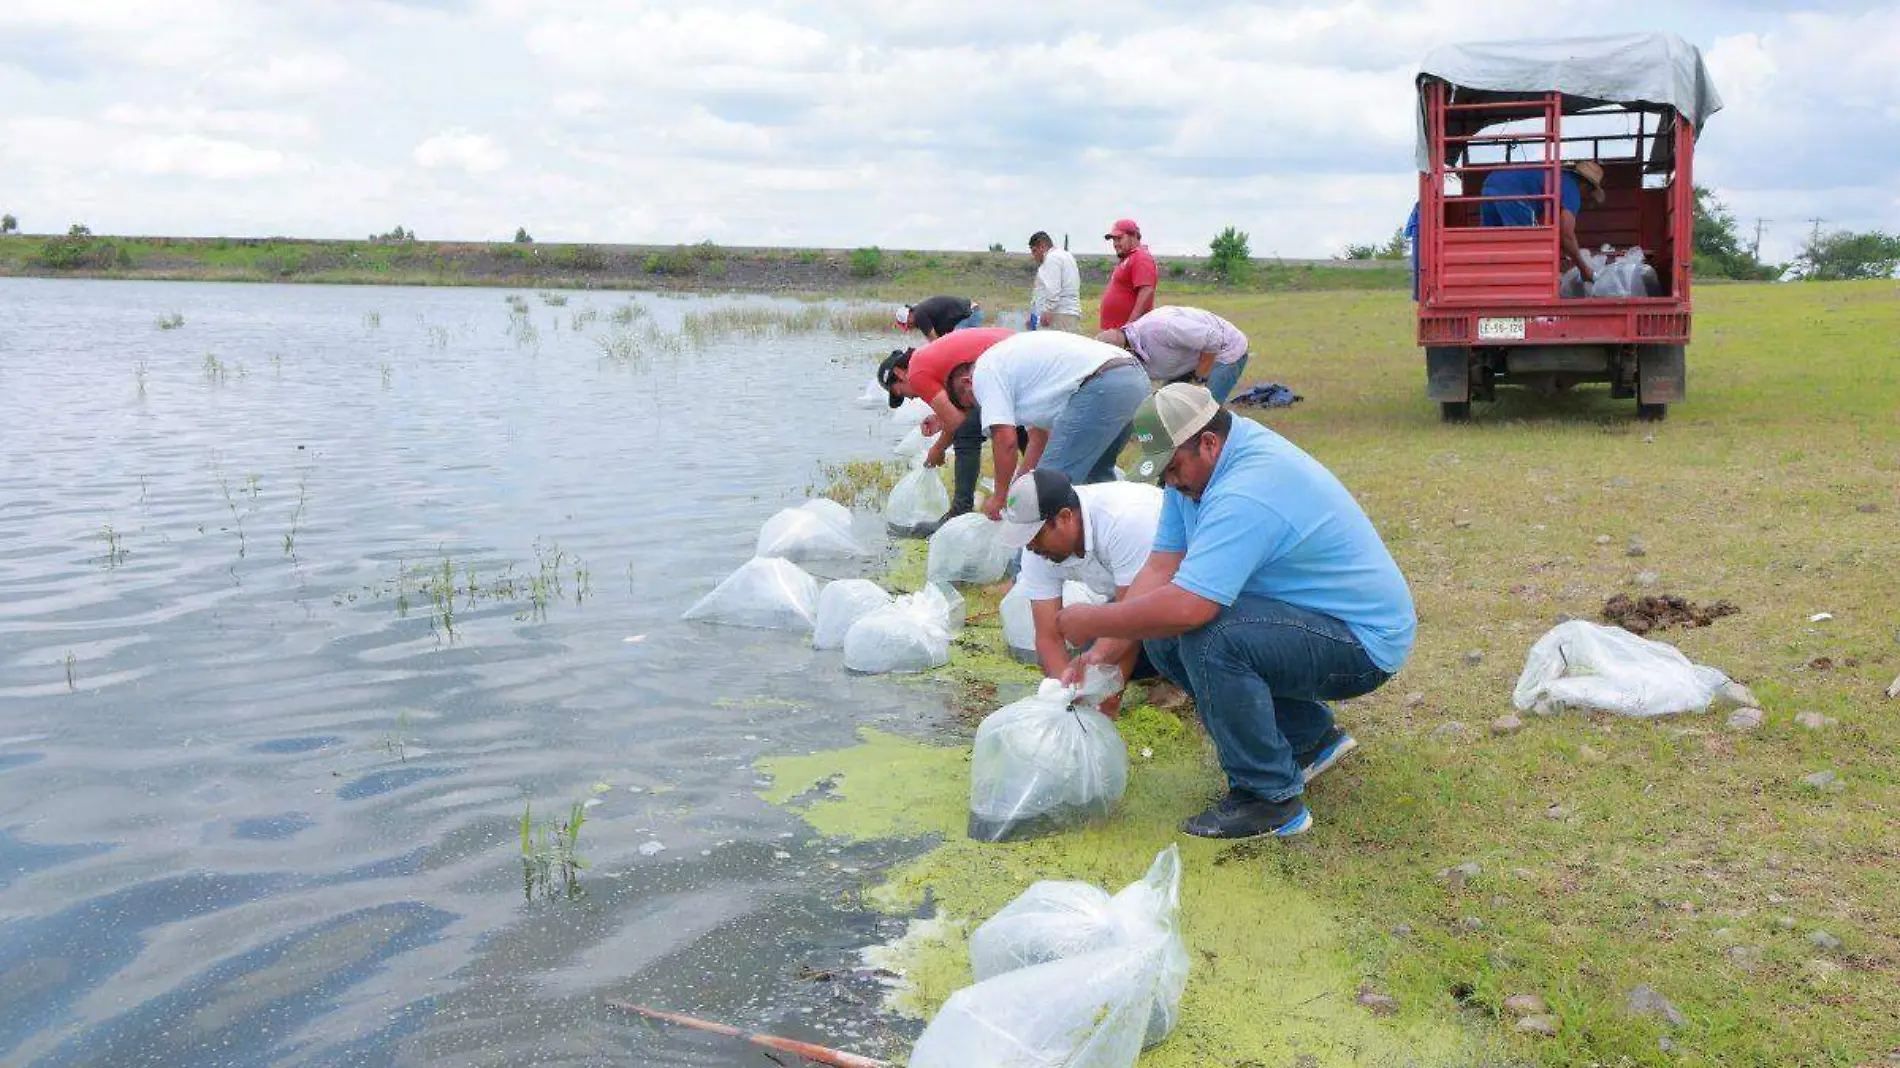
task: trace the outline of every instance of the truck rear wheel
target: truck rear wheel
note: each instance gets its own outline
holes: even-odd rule
[[[1637,407],[1637,417],[1639,421],[1650,422],[1659,422],[1665,420],[1667,412],[1668,405],[1660,403],[1639,403]]]
[[[1469,401],[1447,401],[1441,403],[1441,418],[1444,423],[1460,423],[1469,422],[1471,417],[1471,405]]]

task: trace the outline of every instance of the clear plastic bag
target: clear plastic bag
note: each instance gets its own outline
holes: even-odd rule
[[[1177,847],[1171,844],[1157,855],[1145,877],[1112,896],[1090,883],[1045,880],[1034,884],[971,933],[969,947],[974,977],[981,982],[1006,972],[1114,947],[1159,938],[1165,942],[1158,993],[1146,1030],[1144,1048],[1158,1044],[1170,1034],[1178,1020],[1180,1003],[1187,982],[1190,960],[1178,923],[1181,866]]]
[[[1132,1068],[1138,1058],[1162,972],[1165,947],[1162,939],[1150,939],[1007,972],[953,993],[919,1039],[908,1061],[910,1068]]]
[[[914,397],[906,399],[898,408],[892,410],[892,421],[900,427],[916,427],[932,414],[933,410],[927,402]]]
[[[1040,659],[1036,647],[1032,602],[1020,581],[1014,585],[999,604],[999,611],[1006,647],[1012,658],[1027,664],[1038,664]],[[1107,599],[1085,584],[1074,580],[1066,580],[1063,585],[1062,604],[1066,607],[1082,604],[1104,604]]]
[[[1008,705],[986,717],[976,731],[973,747],[968,836],[975,840],[993,842],[1039,837],[1108,816],[1125,791],[1128,774],[1127,747],[1111,721],[1096,708],[1103,699],[1119,691],[1122,679],[1115,668],[1091,667],[1080,690],[1044,678],[1036,694]]]
[[[929,539],[926,573],[931,581],[984,584],[997,582],[1003,577],[1016,552],[1000,541],[1001,524],[977,512],[970,512],[945,522]]]
[[[902,459],[913,462],[920,461],[925,457],[934,439],[932,436],[925,435],[920,428],[914,426],[907,431],[904,436],[893,449],[893,454]]]
[[[755,556],[806,560],[870,555],[868,550],[853,536],[851,513],[841,505],[828,499],[814,499],[802,505],[777,512],[762,525],[755,547]]]
[[[1654,271],[1646,265],[1643,249],[1634,246],[1621,255],[1612,260],[1606,256],[1590,256],[1594,278],[1590,286],[1590,295],[1599,298],[1643,297],[1649,295],[1645,274],[1654,279]]]
[[[923,467],[920,463],[894,485],[887,499],[884,515],[888,528],[894,535],[912,537],[921,536],[935,528],[949,510],[950,497],[937,470]]]
[[[816,603],[814,631],[812,644],[815,649],[842,649],[849,628],[866,614],[892,604],[892,596],[872,581],[861,579],[841,579],[826,584],[820,593]]]
[[[844,664],[848,670],[869,674],[912,673],[930,670],[948,663],[951,634],[949,622],[950,605],[935,587],[927,586],[920,592],[896,598],[889,606],[869,612],[852,624],[843,640]]]
[[[683,619],[735,626],[769,629],[808,629],[813,625],[818,588],[817,580],[790,561],[776,557],[755,557],[740,567],[682,615]]]
[[[967,603],[965,597],[950,583],[932,582],[928,584],[943,597],[947,605],[949,627],[953,633],[961,631],[966,623],[967,615]]]
[[[1718,670],[1695,664],[1672,645],[1640,637],[1620,628],[1573,620],[1554,627],[1532,646],[1512,697],[1516,708],[1548,715],[1569,708],[1584,708],[1637,717],[1647,717],[1703,711],[1728,687],[1728,677]]]

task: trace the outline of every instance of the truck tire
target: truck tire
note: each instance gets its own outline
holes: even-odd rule
[[[1469,401],[1447,401],[1441,403],[1441,418],[1444,423],[1460,423],[1469,422],[1471,417],[1471,405]]]
[[[1639,421],[1648,422],[1659,422],[1666,419],[1668,405],[1660,403],[1651,404],[1639,403],[1637,407],[1637,417]]]

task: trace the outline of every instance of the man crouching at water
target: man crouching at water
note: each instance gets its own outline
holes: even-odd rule
[[[1222,801],[1183,823],[1184,832],[1201,837],[1291,836],[1309,829],[1313,819],[1302,798],[1304,785],[1357,745],[1335,722],[1325,701],[1356,697],[1379,688],[1403,665],[1416,637],[1416,616],[1407,584],[1369,519],[1337,478],[1297,446],[1255,422],[1235,418],[1201,386],[1175,383],[1143,402],[1134,418],[1134,436],[1142,451],[1136,477],[1161,481],[1166,488],[1162,514],[1148,562],[1121,603],[1063,609],[1056,622],[1070,645],[1096,644],[1071,664],[1064,678],[1078,682],[1088,665],[1120,663],[1138,640],[1156,669],[1191,695],[1229,781]]]

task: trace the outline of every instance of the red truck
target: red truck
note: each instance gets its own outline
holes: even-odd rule
[[[1445,421],[1469,420],[1472,400],[1492,401],[1500,384],[1555,393],[1586,382],[1608,382],[1613,398],[1636,399],[1638,419],[1658,420],[1686,394],[1685,348],[1690,339],[1694,149],[1699,130],[1721,104],[1697,49],[1672,34],[1634,35],[1453,45],[1429,53],[1418,77],[1417,343],[1425,348],[1429,398],[1440,403]],[[1575,213],[1578,245],[1647,270],[1631,293],[1595,296],[1577,273],[1566,279],[1560,226],[1564,168],[1589,159],[1601,167],[1602,200]],[[1540,191],[1509,196],[1483,195],[1487,178],[1504,171],[1541,172]],[[1518,206],[1513,219],[1485,205]]]

